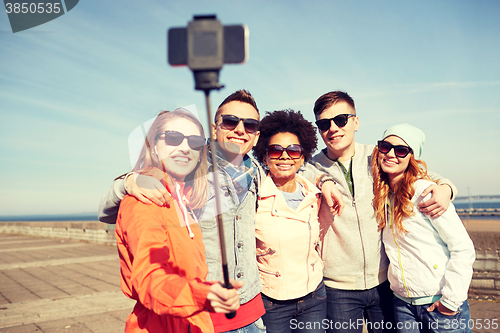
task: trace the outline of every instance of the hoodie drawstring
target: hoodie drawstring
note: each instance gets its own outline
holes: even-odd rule
[[[181,196],[179,189],[180,189],[180,185],[177,183],[175,183],[176,192],[177,196],[179,199],[179,204],[182,210],[184,218],[189,234],[190,238],[194,239],[194,234],[191,229],[190,226],[188,218],[188,215],[186,207],[184,203],[184,201],[188,201],[187,200],[184,195]]]

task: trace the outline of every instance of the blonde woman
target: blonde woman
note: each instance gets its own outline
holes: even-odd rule
[[[208,311],[228,313],[239,308],[239,298],[236,290],[243,284],[232,282],[236,289],[228,290],[223,288],[220,284],[206,281],[208,269],[205,260],[205,253],[201,231],[192,210],[205,205],[207,196],[207,164],[205,138],[202,126],[198,119],[187,111],[176,110],[172,112],[162,112],[152,124],[134,171],[156,177],[171,193],[172,199],[169,206],[148,205],[129,195],[125,196],[120,205],[116,226],[116,236],[121,265],[121,288],[126,296],[137,301],[133,311],[126,320],[126,332],[214,332],[214,328]]]

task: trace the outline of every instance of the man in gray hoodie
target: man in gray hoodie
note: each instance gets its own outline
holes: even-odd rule
[[[359,120],[357,116],[353,99],[346,92],[334,91],[320,96],[313,107],[319,132],[327,147],[315,156],[312,162],[315,167],[333,177],[337,187],[343,195],[344,209],[340,216],[331,215],[328,205],[321,205],[320,216],[322,245],[321,253],[324,264],[324,281],[327,288],[328,306],[328,332],[361,332],[364,323],[370,332],[386,332],[395,330],[392,300],[393,296],[387,278],[387,270],[389,263],[381,241],[381,236],[372,206],[373,194],[373,182],[370,164],[371,155],[375,146],[356,143],[354,139],[355,133],[359,128]],[[438,182],[444,186],[432,185],[421,196],[432,192],[432,198],[419,207],[423,213],[435,217],[441,215],[449,205],[452,195],[456,193],[456,189],[449,181],[442,179]],[[430,175],[435,179],[440,179],[440,175]]]

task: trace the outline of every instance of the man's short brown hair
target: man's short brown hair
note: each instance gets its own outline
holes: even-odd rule
[[[218,107],[217,111],[214,118],[214,123],[215,121],[219,115],[221,108],[226,104],[233,101],[238,101],[240,102],[249,104],[259,113],[256,103],[254,99],[250,93],[246,90],[237,90],[237,91],[228,96]]]
[[[348,104],[355,110],[355,105],[353,100],[346,92],[340,91],[333,91],[325,94],[318,98],[315,103],[313,111],[314,111],[315,116],[319,116],[323,111],[331,107],[331,106],[340,102],[344,102]]]

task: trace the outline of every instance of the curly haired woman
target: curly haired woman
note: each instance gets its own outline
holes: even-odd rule
[[[296,173],[305,161],[310,159],[317,145],[317,140],[314,126],[299,113],[292,110],[270,112],[261,120],[259,141],[254,148],[254,156],[268,169],[267,176],[260,187],[256,220],[257,260],[263,287],[262,296],[267,313],[262,317],[268,333],[297,331],[324,332],[320,324],[326,316],[326,293],[323,282],[323,265],[317,249],[319,234],[318,212],[320,201],[320,192],[316,186]]]

